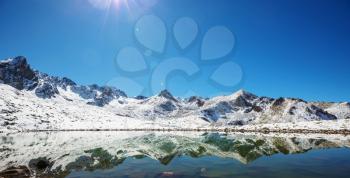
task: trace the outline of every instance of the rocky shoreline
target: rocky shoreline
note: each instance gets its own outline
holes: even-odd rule
[[[230,128],[178,128],[142,128],[138,129],[47,129],[33,130],[29,130],[19,131],[22,132],[49,132],[82,131],[141,131],[145,132],[149,131],[156,132],[179,132],[177,131],[186,132],[191,132],[195,131],[200,132],[226,132],[235,133],[233,132],[242,133],[291,133],[312,134],[333,134],[350,135],[350,130],[346,129],[333,130],[329,129],[312,130],[310,129],[271,129],[267,128],[257,129],[252,129]]]

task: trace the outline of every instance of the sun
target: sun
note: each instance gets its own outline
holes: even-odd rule
[[[89,0],[89,2],[93,7],[103,10],[111,10],[109,9],[114,8],[118,9],[123,5],[128,6],[128,0]]]
[[[90,4],[94,7],[99,9],[108,11],[111,10],[118,10],[121,8],[126,8],[127,10],[138,9],[147,9],[153,6],[157,3],[158,0],[88,0]]]
[[[109,0],[111,1],[110,4],[110,8],[114,8],[118,9],[122,6],[126,7],[127,9],[129,6],[129,4],[128,4],[130,0]]]

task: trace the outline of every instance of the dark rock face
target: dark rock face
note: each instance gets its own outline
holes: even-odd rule
[[[139,95],[135,97],[135,99],[142,100],[147,99],[147,97],[142,95]]]
[[[232,121],[227,124],[229,125],[242,126],[244,125],[244,121],[240,120],[236,120],[238,121]]]
[[[2,83],[7,84],[15,88],[20,90],[25,89],[32,89],[37,85],[38,79],[36,76],[34,71],[32,70],[27,62],[26,58],[22,56],[18,56],[18,57],[0,62],[0,80],[2,80]]]
[[[263,110],[260,106],[254,105],[252,106],[252,110],[254,110],[256,112],[262,112]]]
[[[237,98],[237,99],[233,101],[233,105],[240,107],[249,107],[253,105],[247,101],[244,97],[240,96],[238,97]]]
[[[205,104],[205,100],[200,97],[195,96],[191,96],[188,100],[189,103],[197,103],[195,104],[199,107],[201,107]]]
[[[170,112],[171,111],[177,110],[175,109],[177,108],[171,101],[167,101],[167,102],[160,104],[159,106],[162,110]]]
[[[211,121],[216,121],[219,117],[215,111],[216,110],[211,109],[208,109],[201,111],[204,117],[202,118],[204,118],[210,122]]]
[[[55,96],[57,94],[59,94],[59,92],[56,86],[52,85],[51,83],[45,82],[43,83],[42,83],[35,89],[35,93],[38,97],[45,98],[51,98]]]
[[[43,174],[44,173],[52,167],[53,163],[54,162],[52,162],[48,159],[44,157],[38,157],[40,158],[33,159],[29,161],[29,166],[30,170],[34,171],[36,174],[37,175]]]
[[[321,109],[314,105],[310,105],[312,106],[309,108],[307,108],[307,112],[312,113],[320,117],[321,118],[323,118],[329,120],[333,120],[337,119],[337,117]]]
[[[158,95],[158,96],[166,98],[170,100],[177,101],[177,99],[175,99],[171,93],[167,90],[162,90]]]
[[[279,106],[283,104],[285,100],[285,99],[281,97],[277,99],[272,103],[273,108],[274,107],[275,107]]]
[[[236,111],[237,109],[233,103],[225,101],[218,102],[215,106],[201,111],[202,115],[208,119],[213,120],[211,121],[216,121],[220,118],[225,116],[228,113],[232,113]]]
[[[296,109],[296,108],[297,107],[293,106],[289,109],[288,113],[291,115],[294,115],[294,113]]]
[[[253,100],[259,97],[257,97],[257,96],[253,94],[243,90],[238,91],[240,92],[240,97],[241,97],[247,100]]]
[[[75,86],[77,84],[75,82],[68,78],[64,77],[63,76],[62,81],[63,83],[67,85]]]
[[[19,166],[17,167],[10,167],[0,172],[0,177],[9,178],[14,178],[18,177],[19,178],[24,177],[22,178],[27,177],[31,177],[31,174],[29,169],[25,166]]]
[[[116,97],[117,97],[119,96],[115,96],[113,92],[112,88],[107,87],[103,87],[102,89],[102,93],[98,96],[95,97],[95,102],[97,106],[103,106],[107,104]]]
[[[307,103],[307,102],[299,98],[288,98],[293,101],[300,102]]]
[[[92,85],[88,88],[85,88],[85,94],[87,93],[91,93],[88,95],[93,96],[94,101],[92,102],[87,103],[87,104],[99,106],[101,107],[111,102],[111,101],[120,97],[127,97],[127,96],[124,92],[113,87],[106,86],[100,87],[96,85]],[[99,95],[97,91],[101,92],[100,93]],[[77,93],[80,94],[80,92]]]

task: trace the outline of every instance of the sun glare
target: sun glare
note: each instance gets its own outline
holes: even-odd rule
[[[123,6],[128,7],[128,0],[111,0],[111,6],[110,7],[118,9],[123,5]]]
[[[118,10],[122,8],[126,8],[129,11],[135,8],[135,10],[142,9],[147,9],[155,5],[158,0],[116,0],[89,0],[89,3],[94,7],[103,10],[108,10],[106,11],[113,10]]]
[[[94,7],[103,10],[117,10],[121,8],[122,8],[122,6],[128,9],[129,9],[129,4],[130,0],[89,0],[90,4]]]

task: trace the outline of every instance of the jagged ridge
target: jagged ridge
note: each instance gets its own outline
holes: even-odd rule
[[[43,98],[50,98],[54,97],[60,93],[59,88],[66,90],[68,88],[73,92],[79,95],[83,98],[93,100],[87,103],[92,105],[103,106],[111,101],[120,97],[128,97],[124,92],[113,87],[107,86],[99,86],[94,84],[89,86],[82,86],[78,85],[70,79],[65,77],[54,77],[44,73],[31,69],[30,65],[27,62],[26,58],[22,56],[17,57],[8,59],[0,62],[0,81],[5,84],[7,84],[19,90],[33,90],[38,97]]]
[[[145,120],[174,119],[183,118],[182,122],[188,122],[189,125],[204,124],[215,126],[245,125],[254,124],[277,123],[288,123],[310,121],[344,119],[350,118],[350,108],[349,103],[338,103],[308,102],[300,99],[290,98],[278,98],[260,97],[243,90],[239,91],[227,96],[220,96],[208,99],[195,96],[186,99],[176,98],[167,90],[162,91],[157,95],[150,97],[139,96],[135,98],[130,98],[122,91],[114,87],[93,85],[85,86],[77,84],[68,78],[54,77],[32,69],[28,63],[25,57],[20,56],[12,59],[8,59],[0,62],[0,82],[12,86],[21,92],[22,97],[19,98],[5,87],[2,91],[11,93],[3,95],[1,99],[6,103],[1,106],[2,111],[0,116],[5,118],[1,125],[7,126],[12,124],[21,123],[20,117],[34,115],[51,122],[47,116],[64,114],[66,118],[77,120],[84,120],[84,118],[77,118],[76,112],[89,108],[87,105],[98,106],[93,113],[101,113],[98,115],[88,115],[84,117],[92,118],[96,117],[100,118],[103,112],[103,118],[113,118],[117,117],[134,118]],[[73,110],[45,106],[34,98],[28,99],[24,98],[31,96],[30,93],[41,99],[46,99],[46,103],[57,102]],[[25,107],[18,104],[24,101],[29,101],[37,107],[30,110],[28,106]],[[47,108],[40,114],[36,113],[37,108]],[[63,101],[58,98],[63,98]]]

